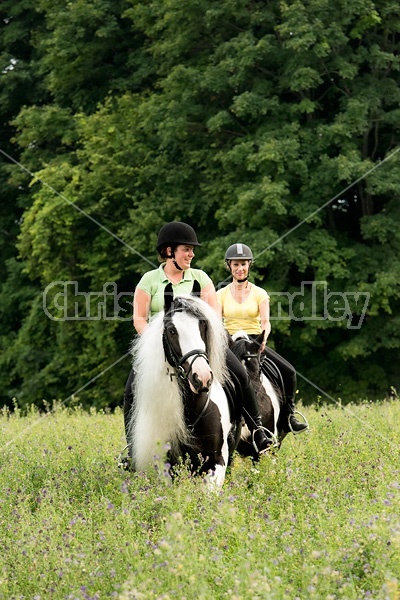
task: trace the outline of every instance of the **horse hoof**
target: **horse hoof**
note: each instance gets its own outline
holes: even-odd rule
[[[117,467],[121,469],[122,470],[128,471],[133,470],[132,463],[132,458],[128,455],[124,455],[128,447],[127,445],[122,452],[116,457],[117,465]]]

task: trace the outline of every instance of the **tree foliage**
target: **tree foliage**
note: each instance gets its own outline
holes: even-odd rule
[[[195,261],[217,282],[226,278],[222,260],[226,246],[240,239],[250,245],[256,257],[253,280],[271,292],[273,327],[271,343],[298,368],[301,394],[312,400],[317,392],[305,379],[332,396],[347,399],[380,396],[399,384],[396,366],[399,356],[399,198],[400,192],[399,133],[400,8],[393,0],[358,0],[350,5],[342,0],[276,1],[265,3],[249,0],[142,2],[137,0],[50,2],[43,0],[36,4],[25,1],[26,14],[9,3],[2,13],[1,55],[7,64],[25,49],[24,72],[36,92],[10,108],[16,95],[14,68],[6,71],[6,92],[1,105],[11,128],[7,140],[32,176],[28,190],[26,171],[3,163],[3,190],[8,190],[7,207],[16,202],[24,208],[18,243],[19,256],[3,285],[0,305],[5,312],[9,293],[22,311],[4,336],[2,369],[10,373],[4,396],[16,395],[21,403],[68,396],[116,362],[127,351],[132,332],[129,320],[50,321],[27,280],[16,290],[16,266],[43,290],[54,281],[76,281],[81,291],[100,292],[105,282],[115,282],[118,292],[131,293],[141,274],[154,263],[157,230],[166,220],[179,219],[192,223],[204,244]],[[100,406],[120,403],[129,363],[121,361],[80,394],[83,402]],[[358,293],[370,293],[367,314],[362,321],[363,305]],[[352,318],[343,318],[345,292]],[[73,311],[76,300],[72,295],[67,311]]]

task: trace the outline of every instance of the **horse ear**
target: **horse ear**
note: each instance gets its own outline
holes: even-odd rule
[[[201,288],[199,283],[198,280],[195,279],[193,283],[193,285],[191,293],[192,296],[195,296],[200,298],[201,292]]]
[[[260,349],[264,339],[264,335],[265,333],[263,330],[254,340],[254,344],[256,344],[257,348],[257,352],[260,352]]]
[[[172,283],[168,283],[165,287],[164,292],[164,312],[167,313],[171,307],[173,302],[173,292]]]
[[[234,342],[232,337],[227,330],[225,330],[227,339],[228,341],[228,346],[231,350],[232,349],[235,342]]]

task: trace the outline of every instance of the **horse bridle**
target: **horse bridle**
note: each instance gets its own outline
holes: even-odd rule
[[[170,366],[174,369],[174,373],[169,373],[171,381],[174,376],[182,383],[187,383],[189,377],[196,359],[200,357],[203,357],[209,365],[209,359],[207,353],[200,349],[194,349],[188,352],[181,357],[176,352],[170,341],[165,325],[172,315],[170,313],[164,317],[164,327],[162,341],[166,360]],[[192,431],[205,414],[210,403],[210,394],[208,390],[205,403],[202,409],[193,422],[188,424],[188,429]],[[189,367],[186,371],[183,365],[188,358],[193,357],[193,360],[189,363]]]
[[[242,360],[245,361],[251,359],[257,359],[258,363],[259,372],[261,373],[261,361],[260,354],[259,352],[253,353],[248,352],[248,353],[243,354]]]
[[[193,365],[197,358],[202,357],[209,363],[208,356],[206,352],[200,349],[194,349],[188,352],[181,357],[176,352],[169,339],[168,334],[164,328],[162,340],[165,356],[168,363],[174,369],[175,373],[170,375],[171,377],[175,375],[181,382],[186,382],[192,371]],[[189,363],[189,367],[186,371],[183,365],[192,355],[194,359]]]
[[[258,352],[256,353],[245,353],[243,356],[243,360],[247,359],[256,358],[260,359],[260,353]]]

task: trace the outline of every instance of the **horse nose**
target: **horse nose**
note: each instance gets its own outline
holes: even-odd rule
[[[211,386],[213,379],[213,375],[210,371],[210,377],[205,381],[201,379],[197,373],[193,373],[192,384],[194,389],[197,393],[208,392]]]

